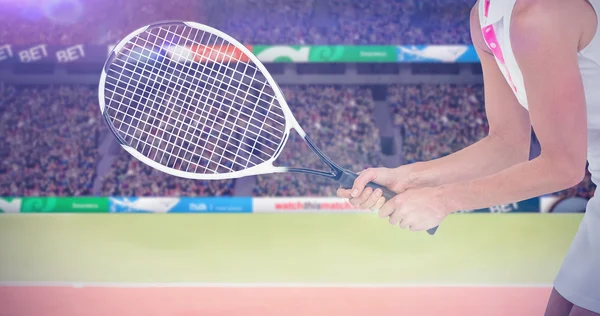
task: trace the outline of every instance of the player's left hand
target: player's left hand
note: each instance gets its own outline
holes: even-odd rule
[[[390,224],[399,226],[404,229],[409,229],[412,231],[422,231],[439,226],[446,216],[453,212],[442,199],[441,194],[441,188],[437,187],[428,187],[409,190],[399,194],[385,203],[378,211],[379,216],[383,218],[389,217]]]

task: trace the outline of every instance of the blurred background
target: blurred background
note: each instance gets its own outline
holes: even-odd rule
[[[254,46],[253,50],[275,75],[301,124],[327,154],[356,171],[372,166],[393,166],[438,158],[456,151],[484,137],[487,133],[481,72],[469,36],[469,15],[473,0],[438,1],[384,0],[363,1],[341,0],[315,1],[255,0],[204,1],[200,0],[158,1],[33,0],[19,1],[3,0],[0,15],[1,141],[0,196],[30,196],[317,196],[334,196],[335,187],[321,179],[295,175],[263,176],[238,184],[233,181],[208,182],[185,180],[162,174],[137,162],[116,146],[99,115],[96,92],[100,69],[112,45],[134,29],[156,21],[177,19],[202,22],[222,30],[245,44]],[[298,138],[282,158],[286,165],[299,165],[307,152]],[[587,177],[578,187],[555,194],[559,197],[591,197],[595,188]],[[533,139],[532,157],[539,151]],[[314,180],[320,185],[304,185]]]
[[[538,198],[454,216],[433,242],[388,228],[385,223],[334,197],[337,185],[321,178],[294,174],[270,175],[223,181],[193,181],[163,174],[135,160],[117,144],[100,116],[97,91],[100,70],[113,45],[132,31],[147,24],[164,20],[194,21],[212,26],[247,44],[275,77],[299,122],[320,148],[335,161],[355,171],[374,166],[392,167],[446,156],[483,138],[488,130],[484,107],[481,68],[470,39],[469,16],[475,0],[301,0],[0,0],[0,213],[71,213],[67,219],[56,214],[33,215],[5,214],[0,217],[0,279],[4,282],[108,282],[210,282],[343,282],[449,283],[500,282],[508,279],[490,279],[481,272],[465,273],[455,270],[435,276],[419,271],[390,279],[356,272],[388,260],[389,264],[423,268],[423,259],[436,267],[458,253],[440,250],[446,245],[463,242],[465,252],[473,238],[481,240],[476,249],[512,260],[499,275],[518,275],[509,282],[550,283],[581,217],[548,218],[542,213],[582,213],[595,188],[588,175],[577,187]],[[323,168],[299,137],[292,137],[279,159],[283,165]],[[84,214],[80,213],[197,213],[174,215],[188,217],[121,217],[117,214]],[[523,250],[510,246],[493,254],[484,242],[522,244]],[[336,259],[345,255],[361,259],[341,270]],[[355,233],[362,231],[381,244],[373,249]],[[280,271],[264,268],[271,259],[288,268]],[[531,158],[541,151],[532,130]],[[531,280],[531,273],[540,263],[548,268]],[[251,258],[239,253],[243,249],[260,249]],[[384,246],[412,242],[411,249]],[[470,264],[489,260],[480,253]],[[310,256],[325,265],[314,269]],[[105,270],[98,262],[110,263],[114,268]],[[254,270],[240,267],[254,261]],[[507,218],[484,213],[508,213]],[[195,262],[195,268],[179,265]]]

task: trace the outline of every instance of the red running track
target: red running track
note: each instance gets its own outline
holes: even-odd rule
[[[487,316],[522,316],[543,315],[550,288],[502,287],[447,287],[357,288],[351,287],[331,288],[289,287],[285,288],[181,287],[126,288],[122,287],[86,287],[82,288],[64,287],[15,286],[11,287],[0,287],[0,315],[5,316],[153,316],[231,315],[266,316],[273,315],[300,316],[371,315],[375,316],[398,315],[432,316],[436,315]]]

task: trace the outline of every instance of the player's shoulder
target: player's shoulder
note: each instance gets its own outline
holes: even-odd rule
[[[582,23],[577,19],[581,14],[583,0],[566,1],[562,0],[516,0],[513,10],[511,22],[511,30],[524,41],[528,41],[532,36],[549,37],[580,38],[582,31]]]
[[[512,19],[514,21],[528,22],[531,23],[542,22],[548,19],[548,17],[556,13],[559,8],[565,3],[560,0],[516,0],[513,10]]]
[[[574,17],[573,15],[578,9],[577,1],[584,1],[582,0],[573,1],[555,0],[516,0],[513,10],[512,19],[512,23],[518,27],[521,26],[526,26],[530,27],[538,25],[559,25],[564,23],[569,24]]]

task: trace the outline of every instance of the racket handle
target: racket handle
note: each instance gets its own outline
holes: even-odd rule
[[[353,187],[354,182],[358,176],[358,174],[347,170],[343,170],[343,174],[338,181],[342,188],[349,189]],[[374,190],[377,189],[381,189],[383,193],[383,196],[387,201],[396,196],[396,193],[381,185],[371,182],[366,185]],[[434,235],[439,227],[435,227],[428,230],[427,231],[430,235]]]

